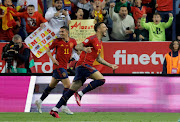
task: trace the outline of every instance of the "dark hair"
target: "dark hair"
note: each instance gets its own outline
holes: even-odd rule
[[[100,26],[102,23],[105,23],[103,22],[99,22],[95,24],[94,27],[95,32],[97,32],[97,30]]]
[[[63,1],[61,0],[54,0],[54,3],[58,1]]]
[[[60,28],[65,29],[68,31],[69,31],[69,28],[67,26],[63,26]]]
[[[175,41],[177,41],[179,45],[178,52],[180,48],[179,40],[178,42],[178,40],[174,40],[170,43],[169,48],[169,50],[170,48],[173,52],[174,48],[173,46]]]
[[[155,15],[159,15],[161,18],[161,15],[157,12],[156,12],[152,15],[154,16]]]
[[[31,4],[26,7],[34,7],[34,8],[36,7],[32,4]]]

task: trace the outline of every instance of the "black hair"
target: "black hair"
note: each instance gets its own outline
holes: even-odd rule
[[[69,28],[67,26],[63,26],[60,28],[65,29],[68,31],[69,31]]]
[[[97,30],[100,26],[100,25],[104,23],[105,22],[99,22],[95,24],[94,27],[95,32],[97,32]]]
[[[34,7],[34,8],[36,7],[32,4],[31,4],[26,7]]]
[[[173,52],[174,48],[173,46],[175,41],[177,41],[179,45],[178,52],[180,48],[179,40],[174,40],[170,43],[169,48],[169,50],[170,48]]]
[[[63,1],[61,0],[54,0],[54,3],[58,1]]]

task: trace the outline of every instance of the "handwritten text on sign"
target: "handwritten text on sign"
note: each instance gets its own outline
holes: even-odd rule
[[[71,20],[71,22],[69,26],[70,30],[70,37],[76,39],[77,41],[77,43],[81,43],[82,42],[88,37],[94,34],[95,34],[94,27],[94,19],[91,19],[87,20]]]

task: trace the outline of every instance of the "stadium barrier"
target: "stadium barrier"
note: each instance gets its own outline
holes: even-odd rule
[[[103,45],[104,59],[108,61],[109,62],[119,65],[119,68],[114,72],[117,73],[121,73],[140,74],[160,74],[162,71],[162,66],[164,59],[166,53],[170,51],[169,46],[170,42],[103,42]],[[53,69],[52,67],[52,63],[48,56],[45,54],[40,58],[36,58],[34,55],[35,64],[37,71],[37,73],[51,73]],[[113,73],[112,69],[105,66],[97,66],[97,69],[101,71],[103,73]],[[0,71],[1,73],[5,72],[5,62],[0,59]],[[7,43],[1,43],[0,48],[1,49]],[[0,50],[0,54],[2,54],[2,50]]]

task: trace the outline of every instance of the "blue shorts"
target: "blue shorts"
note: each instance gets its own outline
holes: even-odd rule
[[[62,68],[57,69],[53,70],[53,75],[51,76],[58,80],[63,79],[64,79],[68,78],[68,74],[66,69]]]
[[[79,66],[75,69],[75,74],[74,81],[81,80],[82,82],[83,84],[89,76],[97,71],[99,71],[93,67],[91,67],[91,66],[87,64],[84,64]]]

